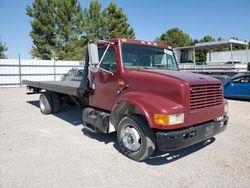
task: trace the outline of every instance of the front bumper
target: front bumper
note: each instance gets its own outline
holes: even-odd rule
[[[184,129],[176,131],[172,131],[156,132],[156,136],[157,144],[160,150],[165,151],[175,150],[178,149],[186,147],[197,143],[212,137],[226,129],[228,122],[228,116],[224,116],[223,119],[211,121],[206,123],[195,125],[186,129]]]

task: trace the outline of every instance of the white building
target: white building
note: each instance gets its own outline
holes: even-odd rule
[[[174,49],[176,57],[178,63],[183,63],[194,62],[195,64],[202,63],[200,64],[207,63],[225,63],[229,61],[240,61],[244,63],[245,63],[250,61],[250,50],[248,50],[248,44],[247,42],[231,39],[230,40],[220,41],[205,42],[201,43],[197,43],[193,46],[179,47]],[[195,53],[198,51],[204,51],[204,50],[208,51],[207,56],[207,61],[205,62],[197,62],[195,58]],[[223,48],[221,47],[226,48],[224,47],[229,47],[230,51],[217,52],[213,52],[213,49],[219,48]],[[245,50],[241,50],[233,51],[233,47],[244,47],[247,49]]]
[[[221,52],[211,52],[211,54],[207,53],[207,63],[226,63],[224,62],[232,61],[231,58],[231,52],[229,51],[223,51]],[[232,50],[233,56],[233,61],[239,61],[243,63],[245,63],[250,62],[250,50],[234,50],[233,52]]]

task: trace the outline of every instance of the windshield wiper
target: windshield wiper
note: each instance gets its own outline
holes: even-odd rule
[[[142,66],[134,66],[133,68],[137,70],[140,69],[154,69],[154,67]]]

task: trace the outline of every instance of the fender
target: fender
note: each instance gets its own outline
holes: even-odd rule
[[[164,129],[168,129],[170,127],[163,127],[154,123],[154,114],[172,114],[183,113],[184,110],[182,106],[166,98],[161,95],[157,94],[154,92],[142,92],[138,91],[136,92],[130,92],[126,93],[118,98],[117,103],[112,110],[111,117],[112,118],[113,113],[121,103],[126,102],[138,108],[144,115],[148,123],[149,127],[154,128]]]

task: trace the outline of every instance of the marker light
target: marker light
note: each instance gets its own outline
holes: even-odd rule
[[[182,123],[184,122],[184,113],[179,113],[181,114],[154,114],[154,122],[159,125],[170,125]]]
[[[125,81],[121,80],[118,80],[118,85],[123,86],[125,85]]]

